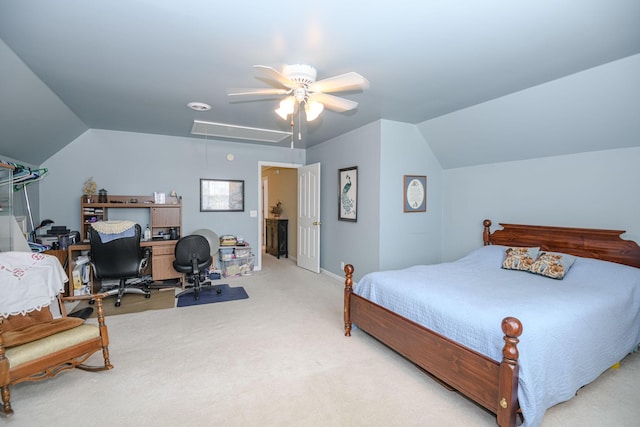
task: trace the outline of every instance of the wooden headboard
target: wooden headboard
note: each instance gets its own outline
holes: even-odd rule
[[[577,256],[597,259],[614,262],[640,268],[640,247],[636,242],[619,238],[625,230],[611,230],[559,227],[507,224],[499,223],[503,230],[490,231],[491,221],[487,219],[483,221],[484,228],[483,237],[484,245],[525,246],[539,246],[542,250],[566,253]]]

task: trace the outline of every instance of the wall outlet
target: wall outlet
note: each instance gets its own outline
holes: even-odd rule
[[[341,270],[344,270],[345,264],[342,260],[340,263],[340,266]]]

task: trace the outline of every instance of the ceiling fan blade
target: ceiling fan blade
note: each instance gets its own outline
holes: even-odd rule
[[[254,89],[250,88],[236,88],[228,90],[228,96],[256,95],[286,95],[291,91],[288,89],[280,88],[266,88],[262,89],[258,88]]]
[[[317,81],[308,85],[308,89],[313,92],[331,92],[351,90],[361,89],[365,89],[369,87],[369,81],[358,73],[352,72]]]
[[[262,65],[254,65],[254,67],[262,72],[267,75],[271,79],[276,81],[288,88],[292,88],[296,86],[296,83],[291,80],[287,77],[278,71],[271,67]]]
[[[331,110],[339,112],[343,112],[355,109],[358,105],[358,103],[354,101],[332,95],[327,94],[323,93],[316,93],[309,95],[309,101],[316,101],[321,103],[327,108]]]

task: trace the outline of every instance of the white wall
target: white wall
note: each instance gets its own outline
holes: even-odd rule
[[[201,228],[211,229],[219,235],[226,234],[241,235],[250,243],[257,244],[258,217],[250,217],[250,211],[261,209],[258,198],[259,175],[258,161],[264,161],[305,164],[305,150],[211,140],[100,130],[89,130],[42,164],[49,169],[49,177],[42,181],[40,191],[41,218],[51,218],[58,225],[65,225],[74,231],[80,228],[80,199],[85,180],[93,176],[99,189],[104,188],[112,195],[152,195],[154,191],[169,193],[174,190],[183,197],[182,222],[184,235]],[[228,179],[245,180],[245,211],[225,213],[215,212],[199,212],[199,178]],[[227,153],[233,153],[235,157],[233,161],[226,160]],[[128,210],[127,215],[137,215],[133,210]]]
[[[640,242],[640,147],[585,153],[446,170],[444,174],[444,229],[443,261],[456,259],[482,244],[482,219],[492,219],[495,229],[499,222],[627,230],[623,238]]]

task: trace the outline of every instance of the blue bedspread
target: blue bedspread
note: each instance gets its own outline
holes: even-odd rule
[[[580,387],[589,383],[633,350],[640,342],[640,269],[587,258],[578,258],[563,280],[556,280],[527,272],[501,269],[505,246],[487,246],[476,250],[458,261],[434,265],[415,266],[407,269],[371,273],[363,277],[355,287],[354,292],[428,328],[448,337],[497,361],[502,360],[503,334],[500,327],[503,317],[512,316],[521,320],[523,327],[520,345],[518,398],[527,427],[539,426],[547,409],[556,404],[571,399]]]

